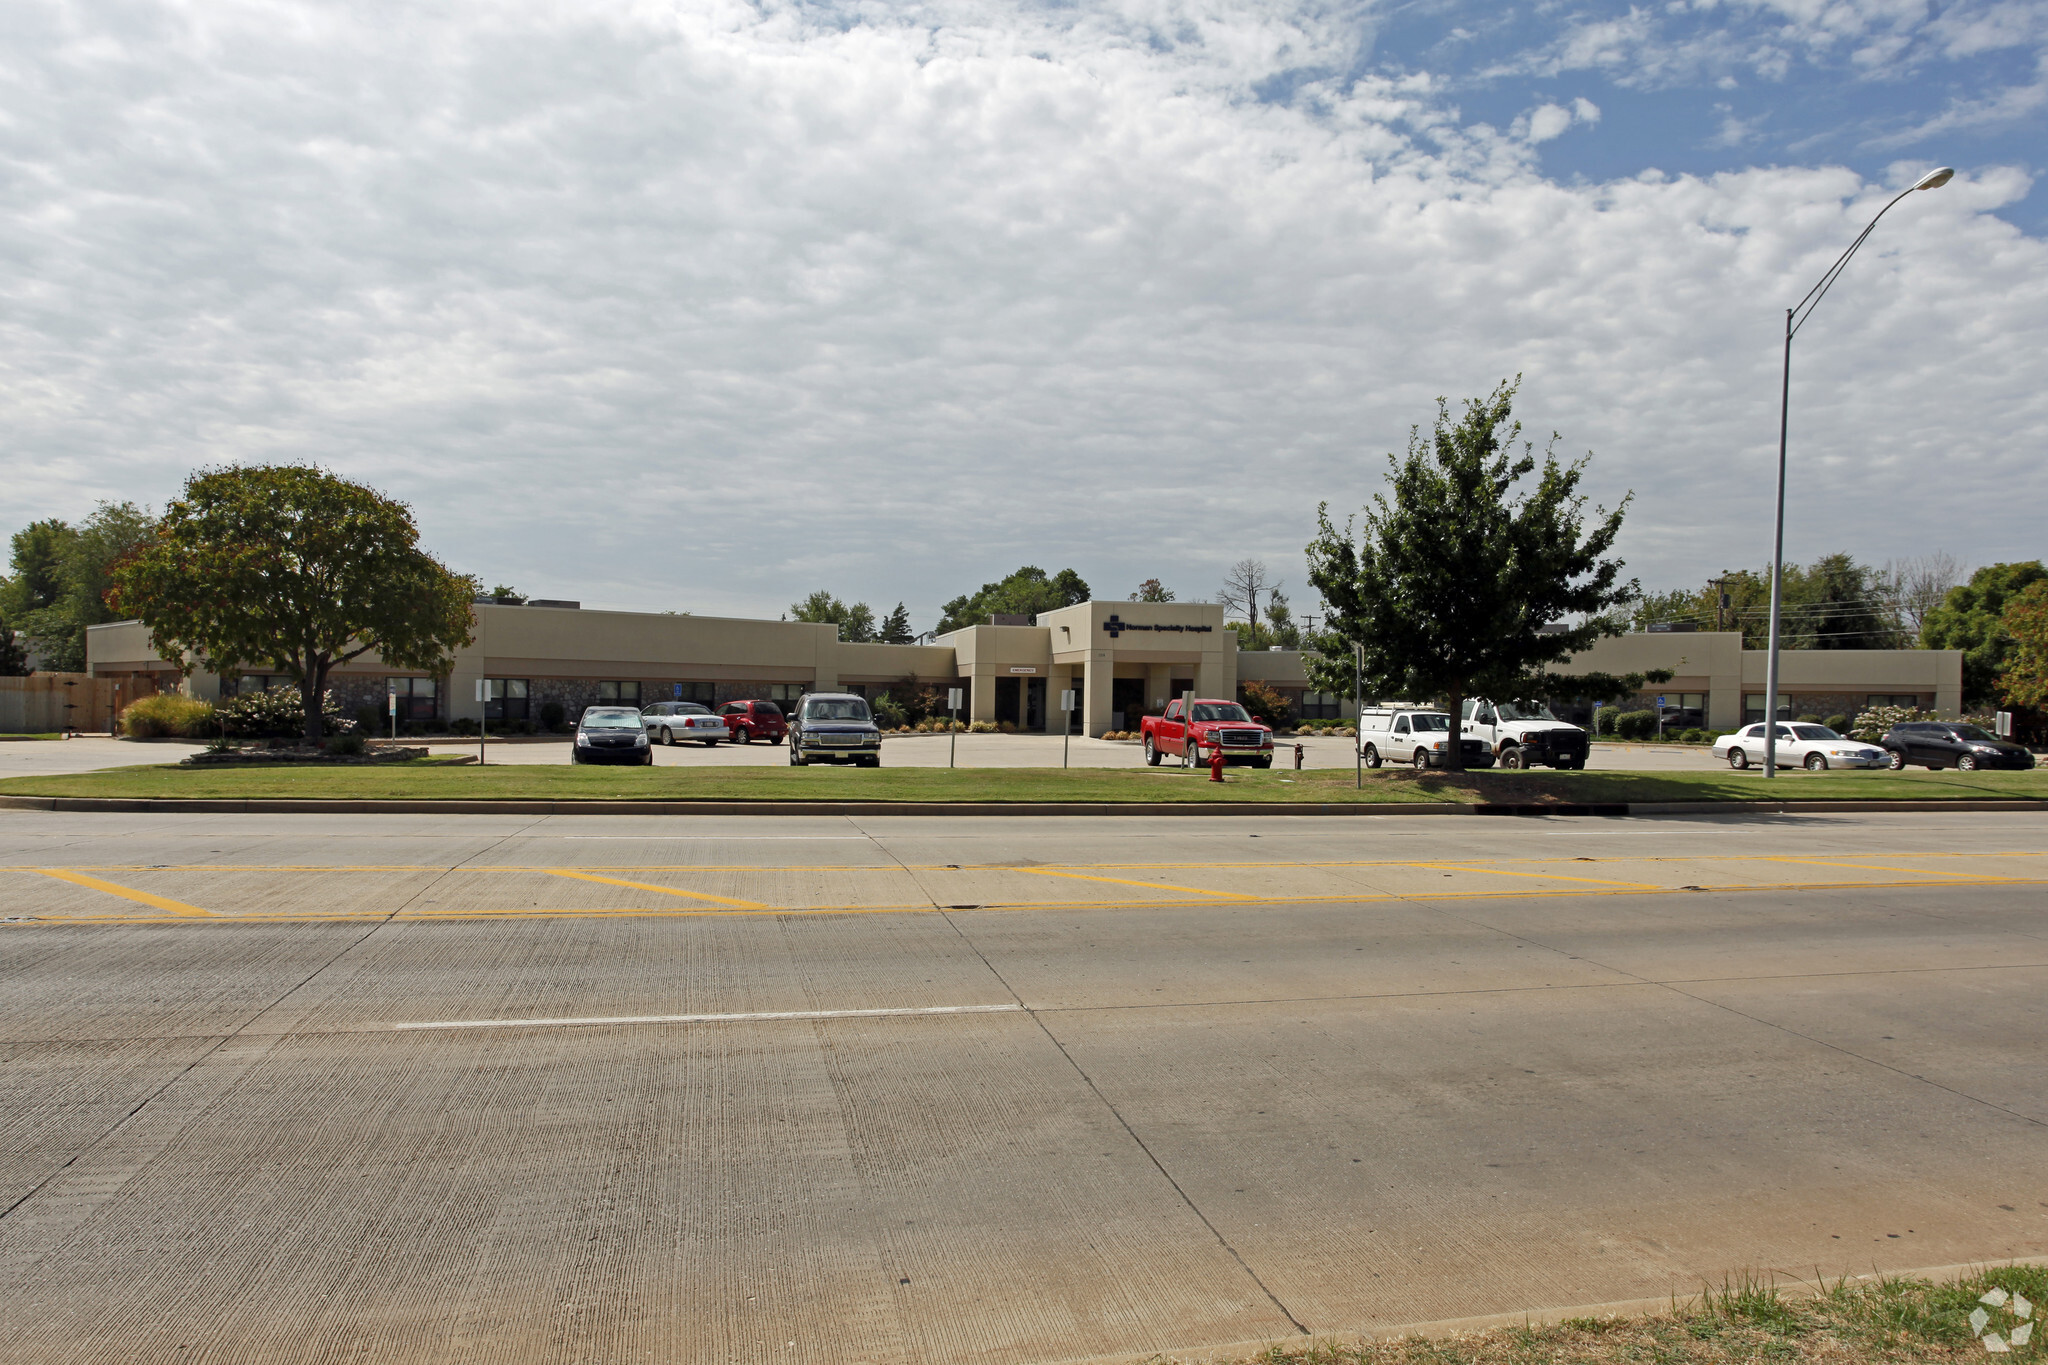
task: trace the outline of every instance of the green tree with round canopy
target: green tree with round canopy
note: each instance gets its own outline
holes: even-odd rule
[[[189,670],[187,650],[214,672],[229,675],[254,667],[279,672],[297,683],[304,705],[306,740],[322,739],[321,701],[334,668],[372,653],[390,667],[444,674],[454,651],[472,643],[476,579],[454,573],[418,546],[418,532],[408,507],[370,488],[305,465],[261,465],[202,470],[189,477],[181,496],[169,505],[148,544],[115,566],[109,604],[144,623],[160,656]]]

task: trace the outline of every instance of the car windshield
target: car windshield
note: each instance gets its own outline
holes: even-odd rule
[[[584,729],[632,729],[640,727],[642,723],[641,713],[637,710],[585,711],[580,723]]]
[[[1545,704],[1519,705],[1508,703],[1502,703],[1496,708],[1500,719],[1510,721],[1553,721],[1557,719]]]
[[[1799,739],[1813,741],[1830,741],[1843,739],[1841,735],[1827,726],[1811,724],[1799,724],[1792,727],[1794,735]]]
[[[1447,731],[1449,727],[1448,716],[1437,714],[1415,714],[1410,717],[1411,724],[1414,731]]]
[[[1196,704],[1192,710],[1195,722],[1241,722],[1248,721],[1249,717],[1242,706],[1234,703],[1225,704]]]
[[[1995,737],[1985,732],[1979,727],[1972,725],[1959,725],[1952,727],[1953,734],[1959,739],[1969,741],[1990,743],[1995,742]]]
[[[809,699],[804,703],[803,714],[807,721],[849,721],[866,722],[871,718],[866,702],[858,698]]]

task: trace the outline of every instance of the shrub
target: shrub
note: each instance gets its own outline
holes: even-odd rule
[[[139,699],[123,710],[120,720],[123,732],[131,737],[150,738],[167,736],[200,737],[216,734],[215,707],[206,701],[177,694],[160,694]]]
[[[542,727],[549,732],[557,732],[562,729],[566,718],[566,709],[560,701],[547,701],[540,706],[540,718]]]
[[[222,701],[217,711],[229,734],[247,737],[297,738],[303,734],[305,726],[303,703],[296,687],[281,687],[241,695]],[[354,730],[357,722],[342,717],[330,690],[322,698],[323,733],[330,736]]]
[[[1597,708],[1595,715],[1595,732],[1601,735],[1613,735],[1616,731],[1616,722],[1622,713],[1617,706],[1608,705]]]
[[[1796,717],[1796,723],[1813,724],[1822,724],[1822,717],[1812,714],[1801,714]]]
[[[894,698],[890,692],[885,690],[872,700],[871,706],[878,724],[887,729],[896,729],[905,725],[908,713],[903,705]]]
[[[1848,732],[1851,737],[1867,743],[1878,743],[1893,725],[1906,722],[1935,719],[1934,713],[1915,708],[1877,707],[1859,713]]]
[[[994,733],[998,731],[995,723],[987,720],[976,720],[969,723],[966,728],[970,733]]]
[[[1014,734],[1018,731],[1016,725],[1012,722],[1006,720],[997,722],[996,728],[999,732],[1005,734]]]
[[[523,735],[531,735],[537,733],[537,727],[531,719],[520,718],[505,724],[503,728],[507,733]]]
[[[1685,730],[1680,737],[1682,742],[1693,744],[1707,743],[1714,737],[1707,731],[1696,726]]]
[[[1242,684],[1239,689],[1239,700],[1253,717],[1277,729],[1285,725],[1291,717],[1291,706],[1283,695],[1264,683],[1254,680]]]
[[[1842,713],[1828,716],[1823,723],[1829,728],[1839,733],[1846,733],[1850,722],[1848,717]]]
[[[472,717],[460,717],[451,722],[448,728],[451,733],[461,736],[475,736],[480,729],[477,720]]]
[[[361,732],[349,732],[333,736],[326,741],[324,747],[331,754],[343,756],[360,756],[366,751],[366,742]]]
[[[1655,734],[1657,729],[1657,714],[1652,710],[1639,710],[1619,714],[1615,719],[1614,731],[1623,739],[1644,740]]]

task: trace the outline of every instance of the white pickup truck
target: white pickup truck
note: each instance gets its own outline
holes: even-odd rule
[[[1363,709],[1358,728],[1359,751],[1365,766],[1377,768],[1384,762],[1409,764],[1419,769],[1444,766],[1449,754],[1450,718],[1443,711],[1427,707],[1393,704]],[[1466,769],[1492,767],[1495,759],[1482,741],[1466,736],[1461,742]]]
[[[1585,765],[1591,739],[1582,728],[1559,720],[1542,704],[1497,703],[1483,699],[1468,699],[1463,703],[1461,733],[1482,740],[1503,769],[1524,768],[1545,764],[1561,769],[1582,769]]]

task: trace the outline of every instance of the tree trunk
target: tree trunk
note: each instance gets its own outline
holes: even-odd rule
[[[1464,698],[1461,692],[1454,691],[1447,698],[1447,710],[1449,718],[1449,748],[1447,752],[1444,767],[1447,772],[1464,772],[1462,748],[1461,712]]]
[[[301,687],[304,710],[304,738],[306,743],[317,746],[323,740],[323,719],[321,701],[326,689],[327,665],[313,662],[302,671]]]

